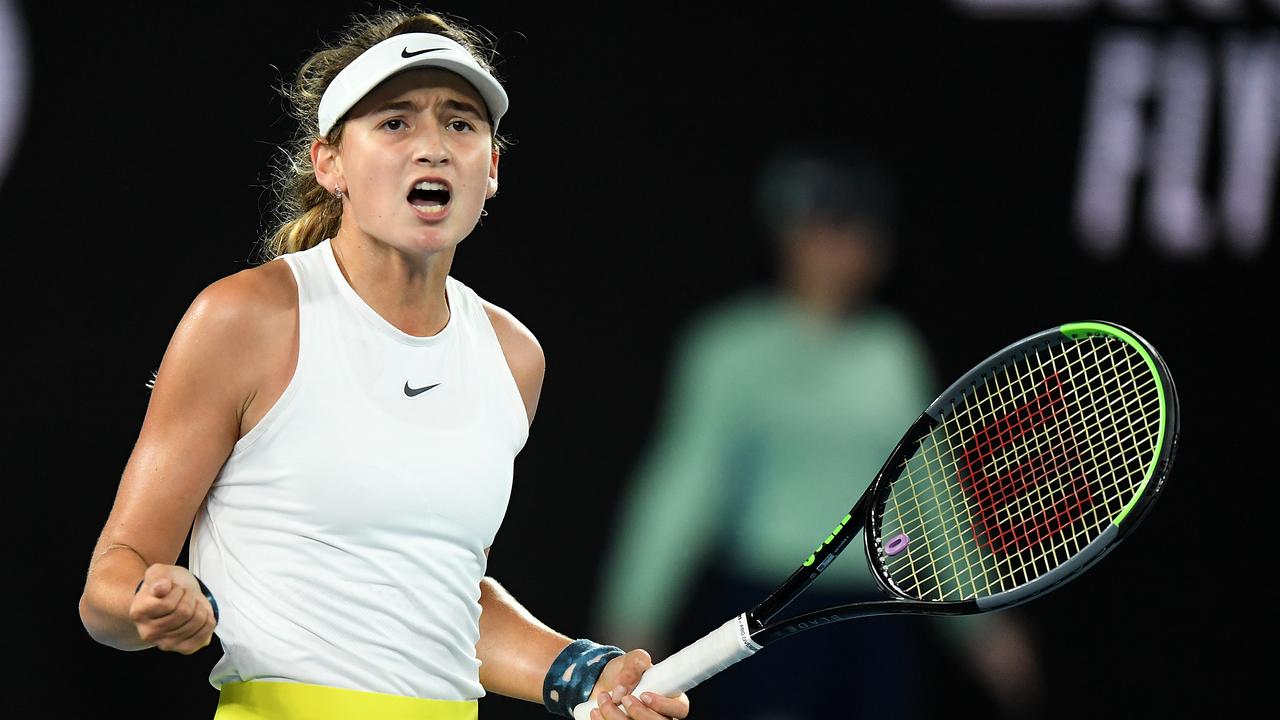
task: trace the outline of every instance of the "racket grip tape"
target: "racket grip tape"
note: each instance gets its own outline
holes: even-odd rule
[[[732,619],[697,641],[653,666],[643,676],[637,686],[630,694],[637,697],[644,692],[651,692],[667,696],[679,695],[759,650],[761,646],[751,640],[745,613]],[[574,720],[590,720],[590,711],[597,706],[594,697],[573,708]]]

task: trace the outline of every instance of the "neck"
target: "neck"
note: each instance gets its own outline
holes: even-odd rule
[[[435,253],[409,253],[361,233],[349,232],[344,227],[330,242],[339,267],[349,285],[376,312],[394,326],[407,334],[422,337],[435,335],[445,327],[450,317],[445,285],[455,251],[454,247]]]
[[[819,284],[805,282],[793,277],[784,279],[782,286],[783,293],[789,300],[821,324],[835,324],[856,314],[860,308],[860,299],[848,293],[825,287]]]

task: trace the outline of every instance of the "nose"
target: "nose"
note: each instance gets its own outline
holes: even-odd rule
[[[441,165],[448,164],[450,160],[450,154],[444,139],[444,134],[440,128],[430,127],[422,131],[415,156],[415,161],[421,164],[434,165]]]

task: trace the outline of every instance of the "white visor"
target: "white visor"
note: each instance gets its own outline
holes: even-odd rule
[[[434,67],[452,71],[467,80],[480,94],[487,106],[494,132],[508,107],[508,98],[505,91],[495,78],[478,64],[469,52],[456,42],[442,35],[431,33],[412,33],[393,36],[369,48],[337,74],[323,94],[318,111],[319,133],[326,137],[340,118],[379,84],[395,74],[412,68]]]

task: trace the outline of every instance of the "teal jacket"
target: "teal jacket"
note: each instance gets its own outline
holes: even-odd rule
[[[601,625],[630,627],[645,633],[668,633],[711,549],[720,549],[720,569],[739,578],[775,585],[797,568],[863,493],[910,424],[939,393],[926,344],[905,318],[887,308],[873,308],[847,320],[825,323],[773,290],[753,290],[701,313],[686,326],[678,340],[657,427],[619,505],[614,535],[606,552],[596,612]],[[815,583],[824,589],[870,590],[875,586],[860,548],[849,548]]]

